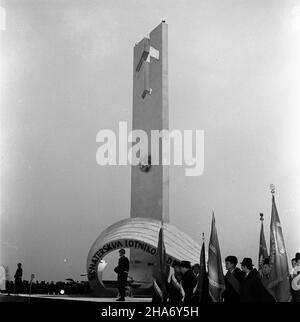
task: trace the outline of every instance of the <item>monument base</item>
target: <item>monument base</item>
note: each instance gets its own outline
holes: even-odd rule
[[[137,218],[128,218],[113,224],[101,233],[92,246],[89,253],[87,261],[87,269],[89,284],[95,295],[102,296],[105,286],[102,280],[102,272],[98,272],[98,268],[105,256],[112,252],[122,248],[130,249],[130,252],[136,252],[138,257],[132,262],[129,271],[129,277],[132,277],[134,283],[141,284],[140,288],[147,288],[152,285],[152,273],[155,266],[159,231],[161,227],[161,222],[153,219]],[[192,264],[199,263],[200,253],[201,246],[186,234],[171,224],[164,223],[164,240],[167,256],[167,262],[170,266],[174,260],[180,261],[185,260],[190,261]]]

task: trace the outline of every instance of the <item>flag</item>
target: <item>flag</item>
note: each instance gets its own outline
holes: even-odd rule
[[[261,228],[260,235],[259,250],[258,265],[260,272],[262,269],[264,259],[268,258],[268,252],[266,244],[265,236],[264,235],[263,219],[263,215],[261,212],[260,217],[261,215],[260,221],[261,219]]]
[[[280,221],[275,202],[275,198],[273,193],[272,200],[272,208],[270,228],[270,269],[271,267],[270,275],[270,279],[269,288],[274,295],[277,302],[286,302],[291,300],[290,285],[289,276],[288,261],[283,236],[282,229]]]
[[[211,232],[209,244],[208,261],[208,269],[209,289],[209,293],[211,297],[213,302],[221,302],[221,297],[222,293],[225,289],[225,284],[222,265],[221,256],[218,239],[217,232],[215,225],[214,213],[213,212],[212,219]]]
[[[153,284],[154,290],[154,296],[153,301],[158,302],[166,302],[167,300],[167,281],[169,274],[169,267],[167,264],[166,252],[163,237],[163,228],[161,227],[159,232],[159,236],[157,249],[156,264],[154,275],[154,280]]]
[[[207,303],[209,300],[209,283],[206,269],[205,250],[205,244],[203,239],[200,256],[200,270],[198,275],[198,279],[197,288],[199,292],[199,303]]]

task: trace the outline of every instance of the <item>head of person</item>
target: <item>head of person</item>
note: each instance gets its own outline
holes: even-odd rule
[[[241,267],[242,271],[246,273],[250,272],[253,268],[252,259],[250,258],[244,258],[242,262],[241,263]]]
[[[262,274],[265,275],[269,275],[270,271],[270,262],[269,258],[265,258],[267,259],[264,259],[262,267]]]
[[[21,268],[22,264],[20,263],[17,264],[18,268]]]
[[[180,265],[181,269],[181,271],[183,274],[187,272],[189,270],[191,270],[191,263],[188,261],[181,261]]]
[[[300,253],[296,253],[295,258],[294,258],[296,263],[295,267],[298,266],[300,266]]]
[[[120,257],[124,256],[126,252],[125,253],[125,249],[120,249],[119,252]]]
[[[181,270],[177,275],[176,273],[176,278],[178,282],[181,282],[182,281],[183,273],[182,275]]]
[[[293,258],[291,261],[292,268],[294,268],[296,265],[296,258]]]
[[[300,252],[296,253],[295,258],[296,262],[296,266],[300,266],[300,253],[298,253]]]
[[[227,271],[233,271],[231,270],[235,269],[236,265],[237,265],[238,261],[236,256],[227,256],[225,259],[225,266]]]
[[[200,270],[200,265],[197,263],[193,265],[192,269],[193,273],[197,276],[199,274]]]
[[[172,266],[174,270],[175,274],[177,274],[181,273],[181,269],[180,262],[178,261],[174,261],[172,265]]]

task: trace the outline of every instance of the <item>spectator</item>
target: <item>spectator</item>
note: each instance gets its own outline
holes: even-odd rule
[[[197,263],[192,266],[192,270],[195,276],[197,277],[200,271],[200,265]]]
[[[168,283],[168,302],[171,303],[176,304],[182,303],[183,294],[183,290],[181,284],[182,279],[182,275],[180,266],[180,262],[176,261],[172,264],[174,271],[172,274],[171,271],[169,276]]]
[[[296,253],[295,259],[296,263],[296,265],[294,268],[293,274],[291,276],[291,280],[292,298],[293,302],[300,302],[300,253]]]
[[[183,275],[182,280],[182,286],[184,293],[184,303],[190,303],[192,298],[193,292],[194,289],[197,283],[197,279],[191,269],[191,263],[188,261],[181,261],[180,265],[181,267],[181,271]]]
[[[241,268],[242,270],[245,274],[243,280],[242,278],[241,287],[241,294],[240,298],[241,302],[262,302],[266,301],[265,296],[265,290],[260,279],[259,274],[257,270],[253,268],[252,259],[250,258],[244,258],[242,262],[241,263]]]
[[[15,293],[18,294],[21,292],[22,284],[22,274],[23,276],[22,264],[20,263],[17,264],[18,267],[14,276],[15,282]]]
[[[225,283],[225,290],[222,295],[224,299],[224,302],[240,302],[241,285],[242,279],[243,281],[244,273],[237,267],[236,266],[238,261],[236,256],[228,256],[225,260],[225,264],[227,272],[225,276],[224,275]]]
[[[270,262],[269,258],[265,258],[267,259],[264,259],[262,269],[261,281],[265,291],[266,292],[262,291],[261,297],[261,301],[264,302],[275,302],[275,298],[271,291],[269,287],[270,279],[269,281],[270,269]]]

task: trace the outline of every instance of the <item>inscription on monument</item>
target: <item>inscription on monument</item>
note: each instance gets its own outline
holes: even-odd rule
[[[118,249],[125,248],[130,248],[142,250],[142,251],[151,255],[156,256],[157,252],[157,251],[156,247],[154,247],[144,242],[139,241],[137,240],[129,239],[125,239],[123,240],[119,240],[110,242],[104,245],[95,253],[91,259],[91,262],[88,269],[88,280],[92,280],[97,278],[97,268],[99,263],[104,256],[113,251]],[[172,257],[168,256],[167,259],[167,264],[171,265],[173,261]]]

